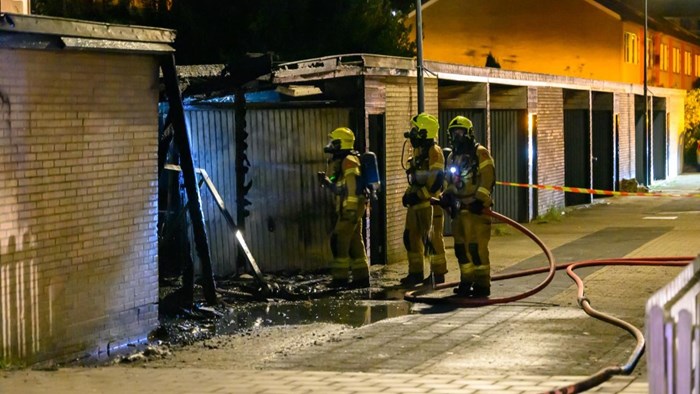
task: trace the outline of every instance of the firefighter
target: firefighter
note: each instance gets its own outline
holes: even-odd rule
[[[327,170],[331,172],[328,177],[324,171],[317,174],[322,187],[331,190],[335,196],[335,211],[337,218],[330,240],[330,244],[333,257],[330,267],[332,279],[330,287],[345,287],[360,288],[369,286],[369,267],[362,235],[362,219],[367,208],[367,197],[363,188],[358,187],[361,169],[359,155],[354,149],[355,136],[349,128],[340,127],[333,130],[329,135],[329,142],[324,149],[325,153],[330,154]],[[350,281],[350,273],[352,273],[352,281]]]
[[[439,124],[435,117],[426,113],[422,113],[411,118],[411,130],[404,135],[410,142],[413,149],[406,171],[409,184],[403,196],[402,201],[407,210],[405,229],[403,238],[408,258],[408,275],[400,281],[404,286],[411,287],[424,282],[424,256],[426,248],[434,254],[430,261],[431,269],[435,283],[443,283],[447,271],[442,233],[442,224],[431,232],[433,221],[441,223],[443,219],[442,212],[437,212],[436,218],[431,203],[431,198],[439,198],[444,180],[444,157],[441,149],[435,141],[438,136]],[[435,211],[441,211],[438,207]]]
[[[448,156],[446,168],[446,187],[439,204],[451,213],[455,252],[460,268],[460,285],[454,290],[458,296],[473,297],[488,297],[490,293],[490,265],[488,245],[491,233],[491,218],[483,214],[483,209],[493,205],[492,193],[495,182],[495,171],[494,162],[488,150],[476,141],[472,122],[464,116],[457,116],[450,123],[448,127],[453,152]]]

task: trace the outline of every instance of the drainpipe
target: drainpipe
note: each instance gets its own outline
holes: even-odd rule
[[[417,80],[418,88],[417,92],[418,96],[418,113],[423,113],[425,109],[424,100],[423,62],[422,17],[422,7],[421,0],[416,0],[416,33],[417,55]]]

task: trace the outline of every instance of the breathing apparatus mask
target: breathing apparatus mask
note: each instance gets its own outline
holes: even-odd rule
[[[323,149],[324,153],[333,155],[341,151],[341,141],[337,139],[336,140],[332,140],[328,142],[328,143]]]
[[[476,151],[477,143],[473,134],[462,128],[450,128],[450,134],[452,145],[456,154],[466,154],[472,157],[475,155]]]
[[[411,130],[404,133],[405,138],[409,139],[410,143],[413,148],[418,148],[423,147],[431,143],[435,143],[433,139],[427,139],[427,132],[424,128],[420,130],[414,126]]]

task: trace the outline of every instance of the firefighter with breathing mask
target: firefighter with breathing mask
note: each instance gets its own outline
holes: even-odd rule
[[[329,135],[330,142],[324,147],[324,152],[331,155],[328,162],[329,177],[324,171],[317,174],[321,186],[331,190],[335,196],[335,208],[337,219],[331,236],[330,243],[333,259],[330,265],[332,279],[331,287],[345,287],[360,288],[369,286],[369,267],[362,235],[362,219],[365,213],[367,205],[367,198],[364,187],[360,185],[361,166],[358,152],[354,151],[355,136],[349,128],[340,127],[333,130]],[[348,276],[352,272],[352,283]]]
[[[442,229],[444,222],[442,210],[438,208],[434,209],[431,204],[431,198],[439,198],[444,181],[444,154],[436,142],[438,136],[439,126],[437,118],[427,113],[422,113],[411,118],[411,130],[404,135],[410,142],[413,150],[406,171],[409,184],[402,198],[403,205],[407,208],[406,224],[403,237],[408,259],[408,275],[400,281],[404,286],[411,287],[424,282],[424,255],[427,247],[432,254],[430,264],[435,283],[443,283],[447,270]]]
[[[446,172],[446,186],[439,204],[451,213],[455,252],[460,268],[460,285],[454,290],[457,295],[467,297],[486,297],[490,295],[490,265],[488,244],[491,236],[491,218],[483,214],[483,208],[493,206],[492,193],[495,182],[495,167],[490,152],[476,141],[472,122],[464,116],[457,116],[449,123],[448,130],[451,139],[452,151],[447,159]]]

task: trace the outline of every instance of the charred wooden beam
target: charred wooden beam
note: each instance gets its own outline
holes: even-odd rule
[[[178,84],[174,55],[163,57],[161,64],[166,92],[168,97],[169,107],[169,118],[172,123],[174,131],[174,140],[180,153],[180,162],[188,200],[188,205],[190,217],[193,227],[195,245],[202,267],[203,285],[204,295],[208,304],[213,305],[217,303],[217,299],[211,261],[209,246],[205,227],[200,194],[195,175],[195,169],[186,128],[184,109]]]

